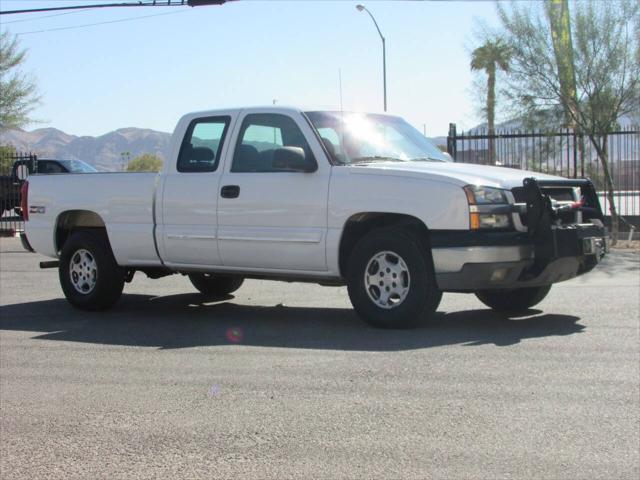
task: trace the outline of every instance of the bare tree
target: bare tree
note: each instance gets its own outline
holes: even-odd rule
[[[640,41],[637,36],[640,11],[640,2],[636,0],[622,0],[615,2],[586,1],[572,2],[571,27],[567,16],[565,25],[551,25],[559,19],[548,13],[552,8],[534,4],[523,5],[512,2],[510,6],[498,5],[498,11],[506,39],[511,49],[510,73],[507,88],[513,101],[523,116],[551,119],[564,126],[572,126],[587,137],[595,149],[603,170],[612,222],[612,242],[617,241],[619,218],[614,201],[614,185],[610,171],[608,152],[608,135],[618,127],[618,120],[625,115],[636,115],[640,107]],[[554,41],[552,31],[564,30],[571,37]],[[575,90],[566,80],[572,81],[569,62],[574,66]]]

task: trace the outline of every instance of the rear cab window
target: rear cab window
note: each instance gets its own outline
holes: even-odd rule
[[[59,163],[50,161],[39,161],[38,164],[38,173],[48,174],[52,174],[65,173],[67,172]]]
[[[182,173],[205,172],[212,172],[216,171],[219,165],[223,145],[230,123],[230,116],[218,116],[216,117],[208,117],[195,119],[189,124],[183,140],[177,162],[177,171]]]

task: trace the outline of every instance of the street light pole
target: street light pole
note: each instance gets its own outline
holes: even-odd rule
[[[387,112],[387,92],[386,69],[386,46],[385,39],[373,15],[364,5],[359,4],[355,7],[359,12],[365,11],[369,14],[380,36],[382,42],[383,56],[383,84],[384,106],[384,111]]]

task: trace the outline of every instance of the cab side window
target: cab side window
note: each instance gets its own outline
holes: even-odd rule
[[[180,172],[212,172],[217,170],[219,164],[222,148],[230,121],[230,117],[225,116],[223,117],[210,117],[193,120],[188,128],[183,141],[177,163],[177,170]]]
[[[274,154],[280,149],[287,147],[298,147],[304,151],[306,161],[311,165],[315,165],[315,159],[305,138],[293,119],[285,115],[279,114],[248,114],[242,124],[235,150],[231,168],[231,172],[279,172],[291,171],[274,164]]]

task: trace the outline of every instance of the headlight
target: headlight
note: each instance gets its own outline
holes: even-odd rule
[[[472,185],[467,185],[464,189],[469,205],[469,215],[470,227],[472,230],[489,229],[506,229],[511,227],[511,213],[504,213],[504,208],[498,208],[508,205],[508,200],[505,191],[497,188]],[[493,210],[503,210],[500,212]]]
[[[477,213],[478,220],[476,229],[505,229],[511,227],[511,220],[510,215],[506,214],[489,214]],[[472,227],[473,230],[473,224]]]
[[[496,204],[509,204],[504,190],[496,188],[473,185],[469,185],[464,188],[469,204],[473,205]]]

